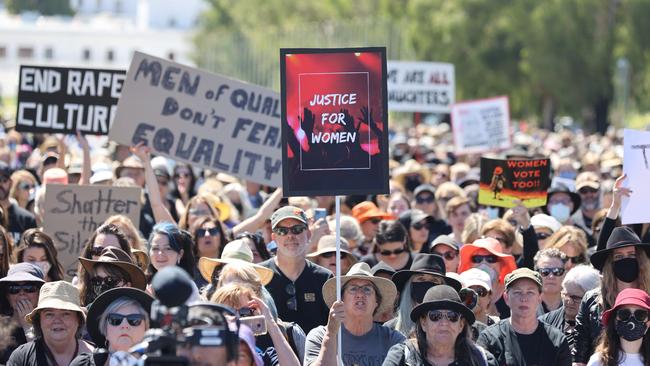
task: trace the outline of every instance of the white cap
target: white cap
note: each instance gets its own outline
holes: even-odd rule
[[[550,229],[554,233],[560,229],[562,225],[558,220],[551,216],[544,214],[537,214],[532,216],[530,222],[533,227],[544,227]]]
[[[477,268],[471,268],[459,274],[464,287],[478,286],[482,287],[491,292],[491,280],[490,275],[486,272]]]

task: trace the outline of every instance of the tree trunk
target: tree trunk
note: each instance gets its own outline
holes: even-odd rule
[[[593,106],[594,110],[595,118],[595,127],[597,132],[603,135],[605,134],[609,125],[609,118],[608,114],[610,99],[602,97],[596,101]]]
[[[556,111],[556,104],[554,100],[551,96],[546,95],[543,100],[542,113],[542,124],[543,128],[553,132],[554,129],[554,122]]]

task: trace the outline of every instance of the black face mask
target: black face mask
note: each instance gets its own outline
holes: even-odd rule
[[[412,175],[414,176],[407,176],[406,179],[405,184],[405,188],[409,191],[413,192],[420,184],[421,186],[421,181],[420,176],[416,175]]]
[[[411,298],[420,305],[422,303],[427,290],[434,286],[434,283],[430,282],[412,282],[411,285]]]
[[[639,271],[638,263],[636,258],[625,258],[614,261],[613,265],[613,269],[614,273],[618,279],[626,283],[630,283],[637,279]]]
[[[643,337],[647,330],[647,324],[643,321],[638,321],[635,317],[631,317],[626,321],[616,321],[616,330],[619,336],[628,341],[634,341],[639,339]]]

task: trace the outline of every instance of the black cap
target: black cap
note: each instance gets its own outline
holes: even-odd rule
[[[5,161],[0,161],[0,176],[3,176],[9,178],[13,172],[9,165],[4,162]]]

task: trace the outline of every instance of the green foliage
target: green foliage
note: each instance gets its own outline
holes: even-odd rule
[[[26,11],[35,11],[43,15],[73,15],[69,0],[5,0],[4,5],[9,12],[13,14],[19,14]]]

